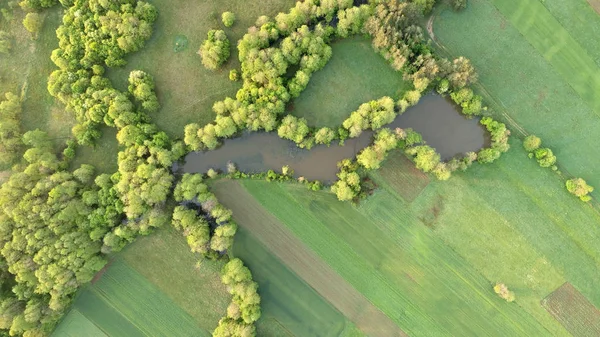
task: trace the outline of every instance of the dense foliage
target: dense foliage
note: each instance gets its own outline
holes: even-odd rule
[[[586,181],[580,178],[575,178],[567,180],[566,185],[567,190],[572,194],[580,198],[581,200],[586,202],[591,200],[591,196],[588,195],[595,189],[592,186],[588,185]]]
[[[225,61],[227,61],[230,55],[230,42],[223,30],[211,30],[207,33],[207,37],[202,44],[198,52],[202,59],[202,63],[207,69],[214,70],[218,69]]]
[[[261,316],[260,301],[260,297],[257,292],[258,288],[258,284],[252,280],[252,276],[250,271],[239,258],[234,258],[225,265],[222,270],[222,282],[226,285],[229,292],[232,296],[232,300],[227,309],[227,315],[220,320],[218,325],[213,334],[214,337],[224,337],[253,336],[256,334],[254,324]]]
[[[234,13],[227,11],[223,13],[222,14],[221,19],[222,17],[222,23],[223,23],[225,27],[232,27],[236,19],[236,17]]]

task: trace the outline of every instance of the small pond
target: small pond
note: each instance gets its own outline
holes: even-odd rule
[[[282,166],[288,165],[294,170],[296,176],[302,176],[310,180],[336,181],[337,163],[345,158],[352,158],[371,143],[373,132],[369,131],[354,139],[348,139],[343,146],[333,143],[328,147],[323,145],[315,146],[310,150],[300,149],[293,142],[279,138],[275,132],[267,133],[245,133],[238,138],[226,139],[217,150],[191,153],[186,156],[183,164],[176,164],[173,170],[185,173],[205,173],[211,168],[225,171],[228,161],[234,162],[239,170],[245,172],[262,172],[271,169],[279,172]],[[476,118],[469,120],[463,117],[449,101],[438,95],[423,96],[417,105],[408,109],[405,113],[399,116],[386,127],[393,128],[411,128],[422,134],[424,140],[438,151],[444,160],[471,151],[476,151],[485,145],[485,131]]]

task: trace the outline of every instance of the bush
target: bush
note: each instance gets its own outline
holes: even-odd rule
[[[232,81],[238,81],[239,79],[239,72],[235,69],[231,69],[229,73],[229,79]]]
[[[591,196],[587,195],[595,189],[592,186],[588,185],[584,179],[580,178],[575,178],[573,179],[567,180],[566,185],[567,190],[572,194],[580,198],[581,200],[586,202],[591,200]]]
[[[497,283],[494,287],[494,292],[500,296],[500,297],[508,302],[512,302],[516,299],[515,298],[514,292],[510,291],[505,284],[501,283]]]
[[[222,14],[222,21],[226,28],[227,27],[231,27],[234,23],[236,19],[236,17],[234,13],[227,11],[223,13]]]
[[[25,17],[23,21],[23,25],[31,34],[32,39],[37,39],[40,31],[43,25],[44,17],[41,15],[37,13],[28,13]]]
[[[526,151],[528,152],[532,152],[536,150],[540,147],[542,142],[540,138],[534,135],[528,135],[524,140],[523,145]]]
[[[452,7],[455,11],[459,11],[465,9],[467,5],[467,0],[450,0],[450,3]]]
[[[230,56],[230,43],[224,31],[220,30],[210,30],[207,35],[207,39],[203,43],[200,48],[199,53],[202,59],[202,63],[207,69],[214,70],[218,69]]]

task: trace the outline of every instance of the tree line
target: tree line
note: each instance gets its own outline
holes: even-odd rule
[[[556,165],[557,159],[550,148],[545,147],[541,147],[542,143],[541,139],[535,135],[531,134],[526,137],[523,142],[523,147],[528,153],[528,158],[535,158],[540,167],[549,168],[561,175],[561,173]],[[569,193],[574,195],[584,202],[589,202],[592,198],[589,194],[595,189],[588,184],[583,178],[572,178],[565,181],[565,186]]]

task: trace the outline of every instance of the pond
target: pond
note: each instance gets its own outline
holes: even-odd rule
[[[329,147],[323,145],[315,146],[310,150],[300,149],[293,142],[279,138],[275,132],[245,133],[237,138],[224,140],[223,144],[217,150],[202,152],[192,152],[185,157],[183,164],[175,164],[174,171],[186,173],[205,173],[211,168],[225,171],[228,161],[235,163],[238,170],[245,172],[263,172],[271,169],[279,172],[283,166],[288,165],[293,169],[297,177],[302,176],[307,179],[331,182],[337,179],[337,163],[343,159],[355,157],[360,151],[371,143],[373,131],[365,131],[359,137],[347,140],[343,146],[333,142]],[[399,116],[386,127],[393,128],[412,128],[423,135],[424,140],[438,151],[444,160],[471,151],[476,151],[485,145],[485,132],[476,119],[468,120],[459,113],[451,102],[438,95],[423,96],[417,105],[408,109],[405,113]]]

